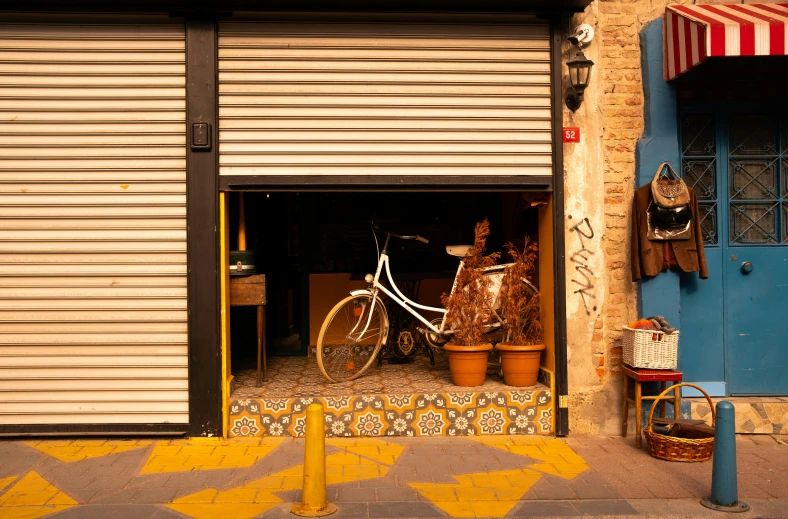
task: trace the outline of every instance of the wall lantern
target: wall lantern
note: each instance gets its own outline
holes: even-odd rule
[[[569,39],[572,44],[577,46],[577,51],[573,59],[567,62],[570,82],[573,91],[568,93],[566,99],[566,106],[573,112],[577,110],[582,104],[584,91],[589,83],[593,61],[586,58],[582,51],[583,46],[587,45],[592,40],[594,33],[593,28],[585,24],[578,27]]]

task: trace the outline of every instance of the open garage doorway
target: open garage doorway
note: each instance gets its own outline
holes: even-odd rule
[[[551,406],[553,343],[552,223],[549,192],[316,192],[250,191],[226,193],[227,249],[239,249],[239,228],[243,228],[247,249],[254,252],[256,274],[265,276],[265,334],[267,377],[257,386],[257,320],[253,307],[230,306],[230,435],[243,435],[244,427],[233,433],[233,414],[242,413],[263,435],[270,424],[260,417],[267,405],[290,407],[305,399],[324,398],[351,399],[380,397],[382,409],[387,407],[385,395],[443,395],[506,394],[510,390],[525,391],[535,407],[531,419],[519,421],[533,433],[552,430],[552,421],[542,416]],[[452,385],[445,353],[426,344],[412,316],[395,305],[388,305],[389,333],[378,362],[357,380],[330,384],[318,369],[315,347],[323,321],[333,306],[354,290],[368,288],[364,276],[374,272],[386,232],[427,237],[430,242],[392,240],[388,249],[392,277],[401,291],[419,304],[440,307],[441,294],[450,292],[460,259],[447,253],[446,246],[473,243],[473,226],[487,217],[492,229],[487,244],[488,252],[502,252],[501,262],[508,262],[504,247],[509,241],[521,249],[526,235],[539,244],[539,259],[533,282],[540,289],[548,349],[543,355],[544,383],[534,388],[512,388],[505,385],[493,358],[484,387],[463,388]],[[349,426],[336,434],[341,436],[352,430],[353,417]],[[381,427],[395,427],[382,416]],[[512,403],[501,397],[501,410]],[[245,405],[252,405],[259,411],[245,412]],[[379,228],[376,242],[372,222]],[[240,223],[241,196],[244,218]]]

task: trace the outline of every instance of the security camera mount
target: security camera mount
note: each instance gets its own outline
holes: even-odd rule
[[[594,36],[594,30],[592,26],[588,24],[581,24],[575,28],[572,35],[568,37],[568,40],[580,50],[584,47],[590,44]]]

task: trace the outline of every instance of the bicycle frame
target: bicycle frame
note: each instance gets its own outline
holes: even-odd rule
[[[377,298],[378,292],[382,292],[412,315],[433,332],[441,336],[452,335],[452,330],[445,330],[446,309],[422,305],[411,300],[401,293],[391,275],[389,258],[385,250],[380,255],[377,269],[370,287],[372,296],[372,302],[368,318],[359,336],[364,336],[370,324]],[[442,314],[442,319],[438,328],[411,307]],[[384,267],[391,289],[390,290],[380,283],[380,277]],[[485,272],[504,271],[506,265],[496,265],[482,269]],[[456,289],[458,276],[464,265],[461,260],[455,277],[451,291],[452,295]],[[498,322],[488,325],[491,329],[500,326],[501,318],[493,308],[493,313]]]

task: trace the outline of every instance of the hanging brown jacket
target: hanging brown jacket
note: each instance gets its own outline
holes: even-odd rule
[[[663,241],[650,241],[647,237],[647,210],[652,197],[650,184],[646,184],[635,191],[633,205],[631,231],[631,258],[632,278],[634,282],[645,276],[657,276],[663,269]],[[692,211],[691,235],[688,240],[673,240],[669,242],[680,270],[687,272],[699,272],[700,279],[708,279],[708,273],[704,250],[696,195],[694,191],[688,187],[690,198],[690,207]]]

